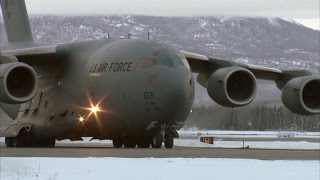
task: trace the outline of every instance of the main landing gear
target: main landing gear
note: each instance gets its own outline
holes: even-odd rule
[[[139,148],[149,148],[151,143],[151,138],[149,137],[122,137],[124,138],[119,137],[115,137],[114,139],[113,137],[113,146],[116,148],[121,148],[123,145],[126,148],[135,148],[137,146]]]
[[[48,138],[42,139],[32,136],[32,134],[24,130],[23,130],[15,137],[5,137],[5,143],[7,147],[46,147],[50,148],[55,146],[55,142],[56,142],[55,138]]]
[[[149,148],[151,144],[151,147],[157,149],[162,147],[162,146],[164,142],[165,148],[171,149],[172,148],[173,148],[174,141],[174,137],[172,133],[165,133],[164,137],[159,131],[157,134],[156,132],[153,136],[137,137],[126,137],[120,138],[122,137],[117,137],[113,138],[113,146],[116,148],[120,148],[123,146],[126,148],[135,148],[136,146],[139,148]]]

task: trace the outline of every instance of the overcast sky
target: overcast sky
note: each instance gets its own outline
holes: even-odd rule
[[[167,16],[254,16],[275,17],[279,17],[295,19],[301,22],[313,25],[315,29],[320,29],[319,20],[319,11],[320,7],[319,0],[26,0],[28,10],[30,14],[53,14],[58,15],[62,14],[73,15],[86,15],[119,14],[135,14],[144,15]]]
[[[56,14],[134,14],[157,15],[180,16],[191,16],[220,15],[231,15],[254,16],[273,16],[297,18],[319,18],[319,0],[26,0],[30,13],[43,14],[43,13]]]

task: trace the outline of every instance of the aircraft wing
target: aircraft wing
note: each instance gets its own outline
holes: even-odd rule
[[[20,48],[12,50],[7,50],[1,51],[1,55],[3,56],[16,57],[19,62],[22,62],[30,65],[34,65],[49,64],[56,63],[58,58],[57,55],[57,45],[51,45],[49,46],[39,46],[24,48]]]
[[[313,74],[306,70],[284,71],[278,69],[249,64],[245,64],[232,61],[219,59],[208,57],[204,55],[197,54],[184,51],[181,52],[187,60],[191,68],[192,72],[199,73],[198,80],[201,85],[204,85],[203,77],[207,78],[214,72],[218,69],[222,68],[238,66],[247,69],[253,73],[257,79],[268,80],[274,81],[278,83],[282,81],[288,80],[296,77],[305,76],[309,76]]]
[[[320,93],[320,80],[319,76],[314,76],[310,71],[304,70],[290,70],[286,71],[272,68],[240,63],[208,57],[203,55],[182,51],[190,66],[192,72],[198,73],[197,80],[199,84],[206,88],[209,96],[217,103],[223,106],[230,107],[240,107],[251,103],[255,96],[256,92],[256,79],[270,80],[275,82],[277,86],[282,92],[281,98],[284,105],[293,112],[304,115],[312,115],[320,113]]]

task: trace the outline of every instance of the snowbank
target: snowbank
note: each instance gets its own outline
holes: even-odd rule
[[[6,158],[0,157],[1,169],[0,180],[7,180],[17,179],[30,180],[36,179],[47,180],[60,180],[71,179],[84,180],[93,179],[97,180],[102,179],[110,179],[114,180],[123,179],[139,180],[143,179],[170,180],[174,180],[178,179],[189,180],[199,179],[203,180],[207,179],[242,180],[254,179],[265,180],[285,180],[283,179],[298,180],[304,179],[313,180],[319,180],[319,161],[267,161],[257,160],[235,159],[212,159],[168,158],[161,159],[151,158],[137,159],[115,158]]]

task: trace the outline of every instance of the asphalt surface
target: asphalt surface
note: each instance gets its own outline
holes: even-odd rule
[[[233,149],[211,148],[187,147],[180,147],[176,146],[172,149],[167,149],[163,148],[159,149],[140,149],[136,148],[132,149],[128,149],[122,148],[118,149],[114,148],[109,144],[105,145],[101,144],[57,144],[55,148],[6,148],[2,142],[0,145],[0,156],[3,157],[70,157],[68,158],[79,157],[83,158],[88,157],[111,157],[134,158],[146,158],[150,157],[159,158],[175,158],[179,157],[184,158],[226,158],[249,159],[274,160],[320,160],[320,150],[277,150],[255,149]]]

